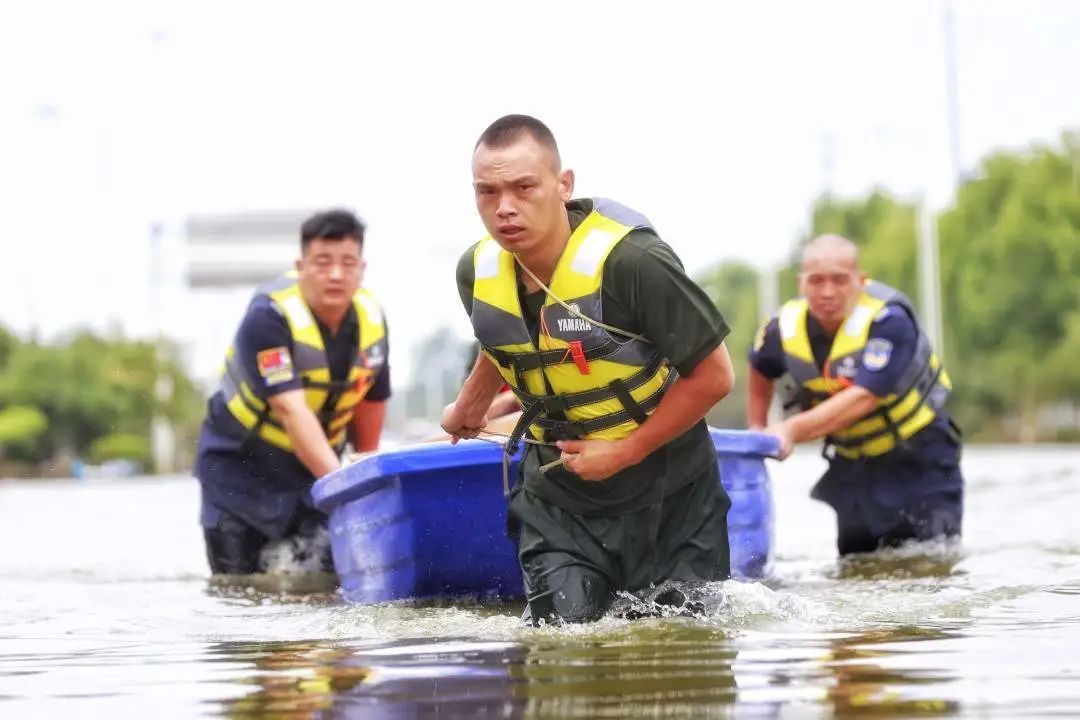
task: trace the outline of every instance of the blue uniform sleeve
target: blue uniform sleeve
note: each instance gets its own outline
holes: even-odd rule
[[[775,380],[783,376],[787,371],[786,364],[779,331],[778,319],[774,316],[760,327],[749,354],[749,363],[756,371],[768,379]]]
[[[264,399],[283,392],[302,388],[302,381],[294,366],[293,359],[293,343],[287,320],[269,301],[263,298],[256,298],[249,307],[238,329],[234,350],[256,395]]]
[[[385,337],[387,349],[387,359],[374,379],[371,387],[363,399],[378,402],[388,400],[391,396],[390,367],[389,358],[390,352],[388,323],[387,325],[384,312],[384,325],[386,334]]]
[[[914,321],[902,307],[888,306],[881,311],[871,324],[868,339],[862,355],[858,371],[853,381],[855,385],[863,387],[880,398],[896,392],[902,375],[913,358],[917,342],[917,331]]]

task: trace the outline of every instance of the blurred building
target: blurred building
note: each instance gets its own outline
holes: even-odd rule
[[[299,253],[299,233],[301,224],[313,211],[285,211],[275,210],[220,214],[204,214],[190,216],[185,223],[186,279],[189,287],[194,289],[252,288],[275,277],[291,267]]]

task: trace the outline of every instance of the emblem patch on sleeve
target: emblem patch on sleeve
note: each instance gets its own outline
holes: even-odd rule
[[[868,341],[863,351],[862,362],[863,366],[868,370],[873,371],[879,371],[886,367],[890,360],[893,348],[893,344],[888,340],[880,338],[873,338]]]
[[[293,363],[287,347],[282,346],[261,351],[257,353],[257,364],[259,373],[264,379],[268,387],[285,382],[291,381],[294,377]]]

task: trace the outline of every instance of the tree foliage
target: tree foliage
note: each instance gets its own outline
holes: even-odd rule
[[[178,429],[181,444],[193,443],[202,408],[202,396],[175,359],[178,355],[175,347],[167,345],[161,361],[152,343],[121,338],[104,338],[88,332],[79,332],[56,343],[20,342],[9,333],[0,331],[0,360],[4,364],[0,376],[0,412],[17,408],[32,408],[46,419],[47,427],[34,442],[32,450],[22,442],[18,458],[6,453],[9,459],[38,461],[64,454],[86,455],[95,440],[116,433],[128,433],[148,439],[151,420],[158,411]],[[154,389],[159,373],[172,388],[171,396],[163,402],[157,399]]]

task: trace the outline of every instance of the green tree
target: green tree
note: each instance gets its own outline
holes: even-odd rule
[[[6,328],[0,325],[0,371],[3,371],[6,366],[11,355],[18,346],[19,342],[18,338]]]
[[[172,397],[163,404],[156,399],[154,387],[158,367],[153,344],[116,337],[106,339],[88,332],[79,332],[55,344],[20,343],[11,352],[4,372],[0,377],[0,408],[15,405],[37,408],[48,418],[48,431],[37,446],[37,456],[29,459],[40,460],[65,452],[85,454],[94,440],[112,433],[132,433],[147,437],[152,417],[159,411],[173,423],[184,441],[193,442],[201,413],[201,395],[174,359],[161,363],[160,372],[169,378],[173,389]]]
[[[48,429],[48,419],[38,408],[14,405],[0,410],[0,458],[21,461],[32,461],[39,455],[38,446]]]
[[[1036,439],[1041,431],[1036,424],[1037,408],[1050,402],[1080,402],[1076,353],[1080,346],[1080,179],[1080,137],[1066,134],[1060,148],[1040,146],[1023,153],[1003,152],[990,155],[981,164],[976,175],[959,189],[955,206],[942,216],[940,224],[947,354],[952,366],[964,368],[956,393],[964,420],[974,433],[1009,434],[1016,439]],[[999,422],[1012,416],[1015,421],[1012,432]]]

